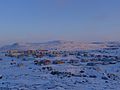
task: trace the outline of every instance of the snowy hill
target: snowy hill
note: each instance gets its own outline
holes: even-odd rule
[[[99,42],[101,43],[94,42],[90,43],[84,43],[72,41],[67,41],[57,40],[55,41],[50,41],[42,43],[15,43],[11,45],[6,45],[0,48],[0,50],[9,50],[16,49],[20,50],[35,49],[41,49],[56,50],[82,50],[95,49],[106,48],[111,46],[115,46],[118,45],[119,47],[120,43],[115,43],[117,42],[113,43],[108,42],[110,43]]]
[[[21,50],[30,49],[51,49],[66,50],[70,52],[70,53],[62,53],[58,55],[55,55],[51,57],[51,52],[39,57],[35,57],[35,54],[29,53],[26,56],[26,53],[22,55],[19,57],[8,55],[7,54],[9,53],[6,53],[0,52],[0,90],[81,90],[120,90],[120,43],[118,42],[97,42],[85,43],[70,41],[63,41],[57,40],[59,41],[51,41],[43,43],[15,43],[11,45],[7,45],[2,47],[1,50],[8,50],[17,49]],[[70,50],[78,50],[77,53],[76,51],[71,54]],[[83,52],[79,51],[79,49],[85,50],[85,52]],[[88,50],[88,49],[92,49],[93,50]]]

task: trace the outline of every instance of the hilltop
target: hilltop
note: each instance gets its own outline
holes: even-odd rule
[[[103,42],[98,42],[100,43],[95,42],[87,43],[80,42],[70,41],[57,40],[55,41],[51,41],[40,43],[14,43],[10,45],[6,45],[1,47],[0,50],[10,50],[14,49],[21,50],[36,49],[41,49],[56,50],[82,50],[95,49],[106,48],[107,47],[109,43]]]

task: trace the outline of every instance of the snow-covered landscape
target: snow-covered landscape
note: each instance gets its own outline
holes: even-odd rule
[[[120,0],[59,0],[0,0],[0,90],[120,90]]]
[[[96,42],[86,43],[71,41],[63,41],[57,40],[59,41],[51,41],[43,43],[15,43],[11,45],[6,45],[0,48],[0,90],[120,90],[120,42]]]

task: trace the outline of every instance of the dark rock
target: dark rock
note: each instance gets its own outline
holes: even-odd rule
[[[0,75],[0,79],[4,78],[2,77],[4,76]]]
[[[103,80],[108,80],[108,78],[106,77],[102,77]]]
[[[97,78],[97,76],[93,75],[88,76],[91,78]]]

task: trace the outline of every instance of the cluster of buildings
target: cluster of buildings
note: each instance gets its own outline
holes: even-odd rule
[[[24,51],[16,50],[10,50],[4,55],[11,57],[18,57],[16,58],[25,57],[33,57],[34,63],[37,64],[41,65],[44,64],[42,65],[55,64],[64,64],[65,62],[65,60],[54,60],[54,61],[46,59],[42,60],[41,59],[39,60],[35,60],[35,58],[50,57],[66,57],[73,56],[77,59],[71,59],[67,60],[67,63],[73,64],[77,64],[81,62],[83,63],[87,63],[92,62],[92,63],[86,65],[90,65],[103,64],[103,65],[110,64],[116,64],[114,63],[120,61],[120,57],[116,56],[107,55],[97,54],[93,54],[89,52],[81,51],[65,51],[49,50],[28,50]]]
[[[43,56],[56,57],[63,57],[71,55],[76,55],[77,56],[82,55],[87,56],[87,54],[79,51],[64,51],[50,50],[28,50],[24,51],[16,50],[11,50],[7,51],[8,52],[4,55],[8,56],[13,57],[19,57],[28,56],[32,56],[38,58],[45,57]]]
[[[20,57],[27,56],[40,57],[38,58],[45,56],[49,56],[47,55],[51,56],[49,55],[53,56],[51,55],[55,56],[60,55],[59,53],[55,51],[41,50],[28,50],[24,51],[16,50],[9,50],[8,52],[7,50],[6,56],[15,57]]]

